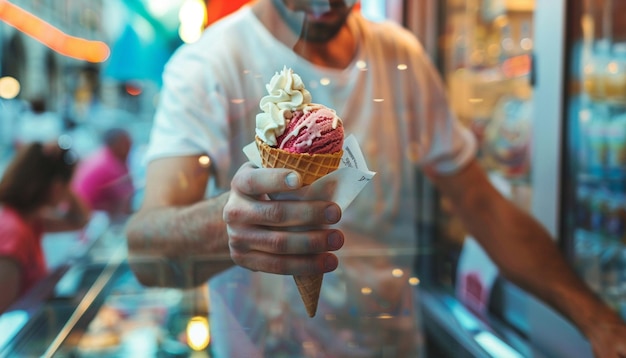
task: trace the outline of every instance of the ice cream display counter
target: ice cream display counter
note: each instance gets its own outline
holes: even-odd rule
[[[263,357],[317,357],[340,352],[345,356],[423,356],[426,348],[422,328],[420,305],[419,280],[407,265],[398,264],[415,252],[399,253],[386,258],[377,251],[345,251],[340,269],[325,275],[316,317],[308,317],[292,277],[250,272],[239,267],[233,267],[214,277],[202,286],[188,290],[144,286],[137,279],[129,263],[126,242],[121,229],[113,229],[98,238],[81,258],[52,276],[46,284],[50,293],[37,299],[25,297],[0,317],[0,357]],[[386,278],[377,282],[373,277]]]
[[[0,357],[79,357],[146,356],[164,356],[169,357],[188,356],[194,352],[207,352],[208,336],[207,305],[205,287],[189,290],[143,287],[135,278],[126,260],[126,242],[118,230],[109,230],[95,241],[84,255],[70,266],[60,266],[29,295],[22,298],[0,317]]]

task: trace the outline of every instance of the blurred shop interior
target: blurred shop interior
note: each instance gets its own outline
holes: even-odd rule
[[[533,0],[361,0],[357,9],[372,21],[395,21],[415,33],[436,64],[447,87],[450,105],[460,120],[472,130],[479,142],[479,158],[496,187],[508,198],[537,218],[557,240],[565,256],[589,286],[626,319],[626,19],[626,1],[612,0],[537,1]],[[102,135],[112,128],[124,128],[133,141],[128,158],[129,176],[134,186],[131,208],[140,206],[145,170],[143,159],[159,94],[164,65],[180,45],[196,41],[204,28],[249,2],[242,0],[65,0],[0,0],[0,174],[14,156],[19,145],[36,140],[57,140],[83,159],[102,147]],[[0,316],[0,357],[61,356],[111,356],[110,347],[128,343],[125,353],[143,356],[214,356],[208,318],[213,305],[206,289],[188,290],[141,287],[128,267],[123,231],[124,220],[96,211],[85,230],[45,235],[42,243],[50,275]],[[420,178],[419,257],[414,285],[419,291],[427,350],[431,357],[591,357],[591,349],[579,332],[562,317],[499,276],[496,268],[456,220],[446,200],[441,200],[429,182]],[[125,341],[115,336],[89,335],[113,324],[125,324]]]

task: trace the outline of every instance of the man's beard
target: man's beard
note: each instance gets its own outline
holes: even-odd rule
[[[298,11],[292,11],[286,7],[282,0],[272,0],[274,6],[283,20],[294,34],[300,34],[300,39],[308,42],[319,43],[324,43],[329,41],[336,36],[344,25],[346,20],[345,18],[340,21],[330,23],[328,22],[309,22],[305,13]]]
[[[324,23],[312,23],[306,20],[303,22],[300,37],[304,41],[315,43],[321,43],[328,42],[336,36],[343,26],[343,22],[330,24]]]

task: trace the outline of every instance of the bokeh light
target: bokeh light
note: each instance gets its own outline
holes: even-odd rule
[[[8,99],[12,99],[16,97],[20,93],[21,87],[19,81],[12,77],[8,76],[0,78],[0,98]]]
[[[186,0],[181,7],[179,13],[179,18],[180,22],[179,33],[180,38],[186,43],[191,43],[197,41],[200,37],[205,26],[207,17],[206,14],[206,7],[204,2],[200,0]]]
[[[208,319],[205,317],[199,316],[191,318],[187,325],[186,331],[188,344],[190,348],[196,351],[204,350],[209,345],[210,341],[210,333]]]

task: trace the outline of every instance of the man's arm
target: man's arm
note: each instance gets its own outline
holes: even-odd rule
[[[506,199],[492,186],[478,162],[474,160],[459,172],[452,175],[439,175],[429,172],[429,176],[445,197],[452,202],[454,209],[466,228],[479,242],[498,266],[505,277],[535,295],[570,319],[594,344],[594,339],[604,340],[609,332],[602,332],[602,322],[611,327],[605,328],[626,337],[626,328],[622,326],[620,318],[593,293],[571,268],[546,230],[529,215]],[[597,340],[594,349],[600,348]]]
[[[160,159],[150,162],[147,169],[147,179],[142,207],[129,221],[126,228],[129,251],[129,262],[134,272],[142,283],[149,285],[180,287],[191,287],[205,282],[211,276],[233,265],[228,249],[228,238],[223,220],[223,209],[229,193],[204,201],[206,186],[210,176],[209,168],[201,163],[200,156],[187,156]]]
[[[329,272],[337,268],[337,257],[328,251],[338,250],[343,244],[343,234],[338,230],[325,227],[340,221],[341,210],[334,202],[312,201],[269,200],[268,194],[297,190],[303,185],[300,176],[292,170],[257,168],[250,163],[243,164],[232,179],[230,192],[208,200],[203,200],[206,184],[209,178],[209,170],[200,164],[198,156],[156,160],[148,166],[146,191],[143,205],[139,212],[131,218],[126,230],[129,248],[129,262],[139,280],[148,285],[187,287],[204,282],[214,274],[235,264],[251,270],[282,274],[312,274]]]

